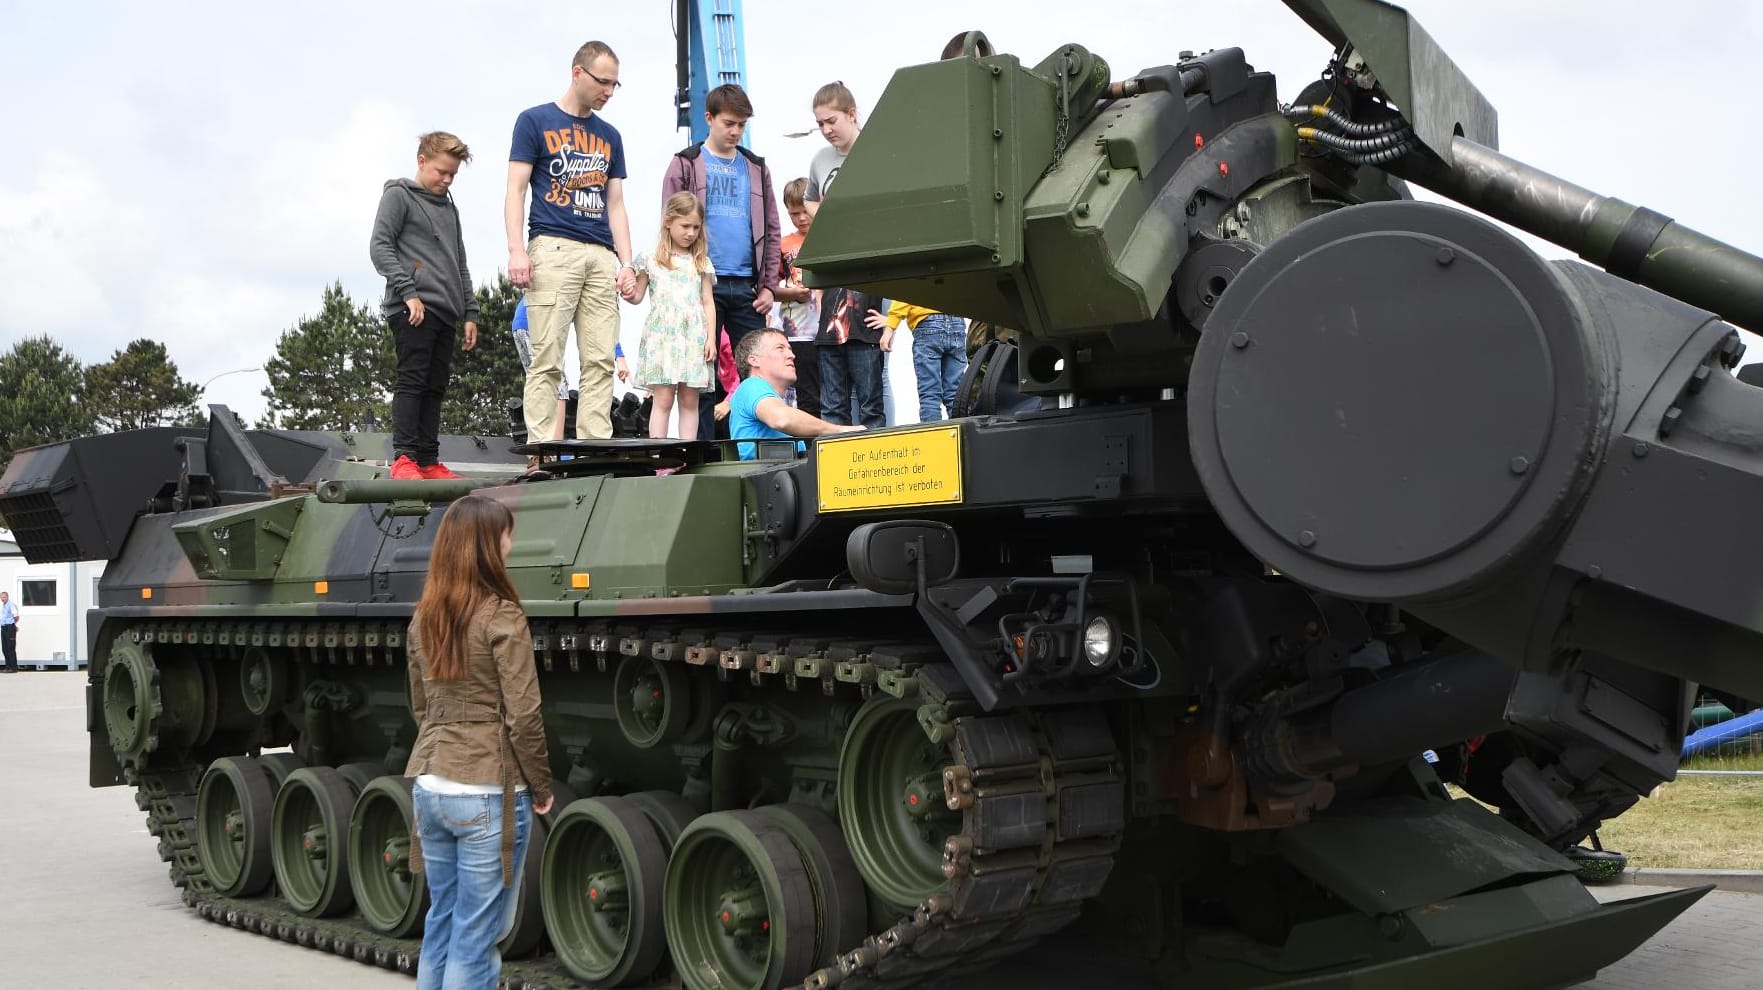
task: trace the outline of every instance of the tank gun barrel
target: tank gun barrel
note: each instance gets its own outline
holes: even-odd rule
[[[431,503],[449,502],[462,497],[483,484],[480,480],[377,480],[333,481],[323,482],[316,491],[319,502],[340,504],[365,504],[398,501],[417,501]]]
[[[1409,155],[1390,169],[1411,181],[1567,249],[1615,275],[1719,314],[1726,321],[1755,331],[1763,327],[1763,258],[1733,247],[1652,210],[1599,194],[1459,135],[1453,139],[1448,161],[1428,155]]]

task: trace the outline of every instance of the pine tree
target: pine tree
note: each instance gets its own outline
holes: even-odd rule
[[[261,426],[268,428],[370,432],[390,432],[390,396],[395,374],[395,353],[389,329],[376,307],[357,306],[338,282],[326,287],[319,312],[283,332],[276,345],[276,355],[264,366],[270,383],[262,394],[269,401]]]
[[[85,372],[86,396],[98,427],[102,431],[125,431],[157,426],[199,423],[205,420],[196,405],[202,391],[199,386],[180,377],[163,344],[142,337],[113,353],[110,361],[88,367]]]
[[[506,400],[522,396],[525,374],[511,336],[512,315],[522,293],[502,274],[494,287],[480,287],[476,292],[480,311],[478,339],[473,351],[455,353],[450,383],[442,406],[441,431],[445,433],[505,437],[511,429]]]
[[[0,356],[0,470],[17,449],[75,438],[95,433],[93,417],[85,395],[86,376],[82,364],[46,335],[19,340],[8,353]]]

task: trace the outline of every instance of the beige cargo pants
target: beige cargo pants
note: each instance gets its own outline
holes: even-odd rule
[[[619,338],[620,314],[616,280],[618,265],[615,253],[604,246],[547,235],[532,238],[527,248],[533,267],[526,305],[533,356],[524,385],[523,406],[529,441],[548,440],[553,434],[568,329],[573,322],[580,361],[576,429],[577,438],[611,438],[610,408],[613,394],[614,349]]]

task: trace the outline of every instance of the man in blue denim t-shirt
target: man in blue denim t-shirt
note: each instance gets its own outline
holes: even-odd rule
[[[619,86],[619,59],[604,42],[590,41],[579,49],[572,64],[570,86],[559,100],[525,110],[515,124],[505,201],[505,222],[509,251],[508,275],[515,286],[529,289],[526,300],[533,356],[523,396],[528,437],[551,437],[568,326],[574,323],[580,362],[577,438],[610,438],[614,356],[619,327],[619,296],[632,282],[630,241],[622,185],[626,173],[622,141],[618,131],[597,114]],[[527,239],[522,238],[522,219],[529,187],[532,193]]]
[[[787,336],[779,330],[768,328],[743,336],[733,352],[737,366],[745,378],[730,398],[730,435],[735,440],[810,438],[865,429],[859,425],[834,424],[785,403],[780,396],[796,381],[795,358]],[[744,460],[756,459],[757,444],[743,443],[738,445],[739,457]]]

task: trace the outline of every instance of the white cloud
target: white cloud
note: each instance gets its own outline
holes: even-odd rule
[[[9,289],[0,326],[21,337],[47,331],[59,337],[65,327],[84,327],[94,333],[130,306],[129,295],[107,276],[110,272],[139,268],[152,251],[147,204],[140,202],[129,188],[112,182],[90,157],[52,149],[36,156],[36,167],[21,189],[0,184],[0,275]]]
[[[237,261],[261,272],[282,268],[337,270],[360,268],[367,258],[369,233],[384,181],[413,170],[416,126],[409,109],[373,97],[351,105],[338,127],[312,135],[280,134],[253,150],[254,162],[227,199],[226,223],[214,231],[238,247]]]

